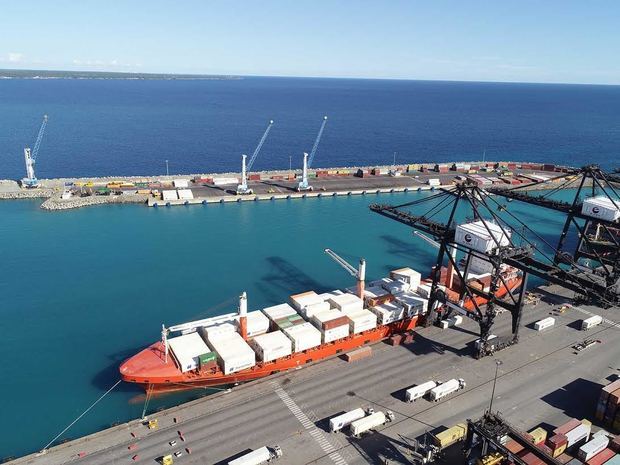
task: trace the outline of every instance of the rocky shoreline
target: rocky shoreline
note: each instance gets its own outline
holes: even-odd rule
[[[50,211],[55,211],[75,209],[88,206],[115,204],[145,204],[148,199],[148,195],[132,194],[123,194],[125,195],[111,196],[101,196],[75,197],[65,200],[61,199],[57,194],[45,200],[39,208]]]

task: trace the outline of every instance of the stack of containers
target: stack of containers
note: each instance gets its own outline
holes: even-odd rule
[[[406,292],[410,290],[410,285],[403,281],[397,280],[393,280],[389,278],[383,278],[376,282],[370,283],[372,284],[379,285],[391,294],[396,294]]]
[[[321,312],[331,309],[331,307],[328,301],[315,302],[317,303],[310,304],[302,308],[301,312],[305,317],[306,319],[311,320],[314,315]]]
[[[390,278],[394,280],[401,281],[407,283],[413,289],[417,289],[421,281],[421,274],[413,269],[407,267],[405,268],[401,268],[390,272]]]
[[[270,322],[267,316],[263,312],[259,311],[253,311],[247,313],[247,336],[251,338],[265,333],[269,330]]]
[[[400,305],[388,302],[383,304],[375,306],[370,308],[371,311],[377,315],[379,324],[384,325],[403,319],[404,315],[404,308]]]
[[[531,438],[532,443],[536,445],[538,445],[544,443],[547,437],[547,432],[544,428],[540,427],[538,427],[528,432]]]
[[[314,304],[319,303],[324,301],[316,292],[312,291],[309,291],[294,295],[289,297],[289,302],[296,310],[301,312],[304,307]]]
[[[312,323],[322,332],[322,342],[326,343],[349,336],[349,318],[339,310],[331,309],[317,313],[312,318]]]
[[[364,307],[371,307],[385,303],[394,300],[394,296],[390,293],[380,286],[370,286],[364,290]],[[351,293],[355,293],[357,291],[353,288],[354,289],[348,289]]]
[[[310,323],[306,321],[305,323],[284,329],[283,332],[292,342],[292,348],[294,352],[301,352],[318,346],[321,344],[322,338],[321,332]]]
[[[292,341],[281,331],[274,331],[272,332],[260,335],[253,338],[250,343],[259,357],[264,362],[269,362],[292,354]]]
[[[428,299],[425,299],[413,293],[401,293],[403,294],[396,295],[395,299],[397,303],[404,307],[407,317],[410,318],[420,314],[426,314],[428,307]]]
[[[342,294],[340,295],[330,297],[328,301],[332,307],[336,308],[349,318],[350,322],[350,332],[355,334],[375,328],[377,324],[377,316],[373,313],[363,308],[363,301],[358,296],[351,294]]]
[[[246,369],[255,365],[255,352],[236,331],[231,333],[218,333],[210,335],[208,341],[209,343],[217,353],[220,361],[222,370],[226,375]]]
[[[290,305],[283,303],[275,306],[264,308],[262,311],[273,324],[274,329],[279,330],[285,329],[294,325],[294,319],[292,322],[291,319],[301,318],[295,310]]]
[[[201,356],[212,353],[210,349],[199,334],[195,332],[171,338],[168,339],[168,344],[178,363],[178,365],[182,372],[185,372],[193,370],[199,367],[200,359]]]
[[[226,321],[209,326],[203,327],[199,330],[202,332],[204,338],[207,340],[212,336],[219,334],[224,334],[237,332],[237,327],[234,321]]]
[[[557,428],[552,432],[555,434],[563,434],[566,436],[567,440],[566,448],[569,448],[580,443],[586,442],[588,440],[591,430],[591,422],[585,419],[580,421],[576,419],[573,419],[565,424]]]
[[[609,443],[609,440],[606,435],[598,435],[588,442],[580,447],[577,453],[578,458],[583,461],[587,462],[605,449],[606,449]]]
[[[565,451],[567,446],[568,440],[565,434],[555,434],[547,439],[546,444],[550,449],[552,453],[552,457],[556,458],[560,455]]]
[[[601,391],[597,404],[595,416],[596,419],[602,422],[616,432],[620,432],[620,378],[604,387]]]

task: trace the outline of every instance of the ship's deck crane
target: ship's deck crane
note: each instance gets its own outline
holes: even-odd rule
[[[237,187],[236,195],[248,195],[253,194],[253,190],[248,187],[247,182],[247,172],[250,171],[267,137],[274,122],[273,120],[270,120],[268,125],[260,140],[249,161],[246,167],[246,161],[247,155],[243,154],[242,157],[242,162],[241,183]]]
[[[331,258],[343,268],[352,276],[357,279],[357,294],[363,301],[364,295],[366,263],[364,258],[360,259],[358,268],[357,269],[354,267],[332,250],[327,248],[323,251]]]
[[[318,148],[319,143],[323,133],[327,120],[327,116],[323,116],[323,120],[311,151],[310,154],[304,153],[303,159],[302,178],[298,185],[297,190],[300,191],[312,191],[313,189],[308,182],[308,168],[311,167]]]
[[[35,188],[39,186],[39,182],[36,177],[34,168],[36,163],[37,156],[47,123],[48,119],[48,115],[44,115],[42,123],[40,127],[34,147],[32,150],[28,147],[24,148],[24,154],[26,169],[26,177],[22,179],[22,186],[29,188]]]

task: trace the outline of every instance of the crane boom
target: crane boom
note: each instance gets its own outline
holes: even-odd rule
[[[40,127],[34,147],[32,151],[32,153],[31,157],[35,162],[37,156],[48,120],[48,116],[44,115],[42,123]]]
[[[267,137],[274,122],[273,120],[270,120],[268,125],[262,136],[249,161],[247,165],[247,170],[251,170],[252,167],[257,158],[258,155]]]
[[[308,167],[311,167],[318,148],[319,143],[323,133],[327,120],[327,116],[324,116],[323,120],[316,138],[310,153],[308,157]]]
[[[366,263],[365,259],[361,258],[359,264],[359,268],[357,269],[354,267],[332,250],[327,248],[323,251],[350,274],[357,279],[357,294],[360,299],[364,300],[365,277]]]

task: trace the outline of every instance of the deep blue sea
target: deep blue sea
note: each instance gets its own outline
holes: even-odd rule
[[[167,325],[234,310],[238,293],[247,290],[251,309],[285,301],[289,294],[309,289],[326,290],[353,285],[352,279],[321,252],[329,246],[353,262],[362,255],[368,260],[370,278],[382,277],[392,268],[409,265],[424,272],[433,264],[435,253],[406,228],[370,212],[367,205],[374,201],[400,203],[427,194],[412,193],[377,196],[153,209],[140,206],[109,206],[54,213],[39,210],[39,201],[0,201],[0,352],[2,356],[0,458],[39,450],[118,379],[117,364],[159,337],[161,322]],[[276,121],[256,169],[288,167],[288,157],[311,147],[323,113],[330,119],[315,163],[322,166],[389,163],[395,150],[404,161],[478,159],[485,147],[489,158],[553,161],[578,165],[593,161],[612,167],[620,142],[620,87],[609,87],[254,78],[235,81],[0,81],[0,178],[22,178],[22,146],[35,138],[42,113],[51,117],[38,164],[40,177],[161,173],[168,158],[172,172],[211,172],[237,169],[239,154],[252,150],[270,117]],[[131,385],[122,385],[62,437],[76,437],[141,415],[144,395]],[[512,203],[510,209],[552,243],[563,218]],[[149,410],[199,396],[202,392],[156,398]]]
[[[620,155],[620,86],[558,85],[293,78],[246,78],[238,80],[188,81],[83,80],[5,80],[0,82],[0,178],[23,178],[23,146],[34,143],[43,113],[49,114],[49,123],[39,156],[37,171],[39,177],[164,174],[166,158],[173,173],[240,171],[240,154],[252,152],[270,118],[276,122],[254,169],[288,168],[290,155],[294,166],[300,166],[302,153],[310,150],[324,114],[330,117],[315,162],[316,167],[390,164],[396,151],[399,162],[480,159],[485,149],[488,159],[537,160],[578,165],[586,161],[608,165]]]

